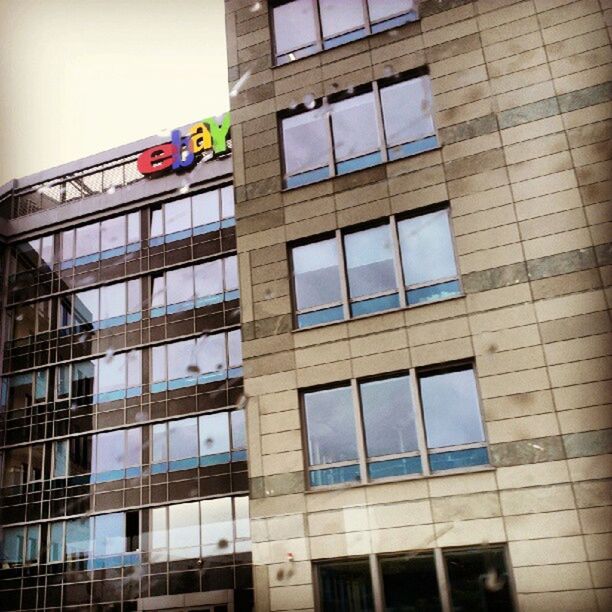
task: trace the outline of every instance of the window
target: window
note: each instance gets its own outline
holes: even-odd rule
[[[93,465],[92,474],[95,482],[104,482],[126,478],[132,478],[140,476],[141,472],[142,437],[140,428],[132,428],[128,429],[106,432],[93,435],[92,460]]]
[[[272,12],[276,64],[284,64],[330,48],[336,47],[372,34],[398,27],[417,19],[417,2],[410,0],[294,0],[287,2],[276,2]]]
[[[3,529],[1,555],[2,563],[7,563],[10,567],[37,564],[39,559],[40,545],[40,525],[30,525],[32,526],[9,527]]]
[[[70,484],[80,484],[89,483],[90,479],[89,475],[92,471],[92,451],[92,436],[78,436],[63,440],[58,440],[53,443],[53,459],[52,478],[70,478]]]
[[[246,460],[246,443],[244,409],[230,412],[220,412],[152,425],[151,462],[151,470],[152,474],[230,463],[228,462]]]
[[[151,297],[151,317],[156,317],[210,305],[224,301],[237,299],[239,294],[238,289],[237,256],[233,256],[167,271],[152,278]]]
[[[323,612],[350,612],[357,610],[376,612],[417,610],[425,612],[441,612],[445,610],[468,610],[472,612],[512,612],[514,607],[505,560],[505,547],[492,545],[474,549],[436,549],[432,551],[410,551],[404,554],[324,562],[316,564],[319,606]]]
[[[10,274],[18,274],[34,270],[51,271],[55,259],[54,248],[54,236],[51,235],[16,244],[12,251]]]
[[[215,231],[235,225],[234,214],[234,197],[233,186],[229,185],[222,188],[169,202],[151,209],[149,246],[155,246]]]
[[[61,233],[61,268],[65,269],[115,257],[136,251],[140,248],[140,213],[136,212],[102,221],[89,224],[73,229],[67,230]]]
[[[142,304],[141,295],[141,282],[139,279],[113,284],[60,297],[59,318],[58,324],[60,328],[74,326],[76,333],[84,329],[103,329],[140,320]]]
[[[21,305],[15,308],[7,310],[9,339],[15,340],[46,332],[50,330],[51,311],[51,300],[43,300],[38,302],[33,302]]]
[[[433,106],[430,80],[425,67],[394,77],[388,78],[310,103],[305,103],[307,110],[288,111],[280,120],[286,188],[291,188],[319,181],[332,176],[344,174],[437,148],[438,144],[433,118]]]
[[[406,374],[370,380],[356,381],[342,386],[303,393],[304,420],[307,434],[308,448],[309,480],[312,487],[354,482],[363,482],[408,475],[426,475],[440,471],[489,464],[473,368],[469,363],[441,369],[412,370]]]
[[[365,229],[336,231],[335,237],[291,247],[291,258],[297,327],[302,328],[400,307],[410,306],[460,295],[460,287],[451,232],[448,208],[440,208],[399,220],[392,216],[389,221]],[[343,286],[348,296],[343,300]]]
[[[225,333],[221,333],[152,347],[151,354],[151,393],[187,387],[237,377],[242,375],[240,345],[240,329]]]
[[[172,505],[151,510],[150,558],[152,562],[226,555],[250,550],[250,533],[248,527],[248,497],[226,497]]]
[[[3,487],[7,487],[24,485],[30,482],[34,482],[42,480],[43,474],[43,469],[44,445],[41,444],[32,446],[25,446],[9,449],[5,451],[4,464]]]
[[[15,375],[3,379],[2,386],[2,405],[6,406],[8,410],[19,410],[37,404],[47,402],[47,390],[48,370],[38,370],[38,371]]]
[[[93,395],[93,403],[101,403],[133,397],[141,394],[141,351],[136,350],[126,353],[113,354],[97,359],[58,366],[56,370],[56,398],[61,399],[83,397]]]
[[[139,516],[137,511],[127,511],[93,516],[51,523],[48,532],[47,560],[50,563],[83,559],[88,559],[88,569],[99,569],[131,565],[139,562]]]

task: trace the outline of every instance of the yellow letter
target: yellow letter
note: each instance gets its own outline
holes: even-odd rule
[[[191,135],[191,151],[194,153],[198,153],[212,148],[212,140],[210,132],[206,125],[202,122],[194,124],[189,131]]]

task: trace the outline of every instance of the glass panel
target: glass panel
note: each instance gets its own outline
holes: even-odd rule
[[[128,429],[126,432],[125,465],[126,468],[135,467],[140,467],[142,460],[142,431],[139,427]]]
[[[29,459],[29,449],[27,446],[6,450],[5,459],[3,485],[4,487],[21,485],[26,483],[28,479]]]
[[[51,304],[50,300],[44,300],[36,303],[37,327],[37,333],[41,333],[49,330],[50,324],[50,308]]]
[[[71,520],[66,522],[66,559],[74,559],[85,558],[89,556],[90,546],[90,527],[89,518]]]
[[[23,563],[24,557],[24,527],[16,527],[12,528],[6,528],[3,530],[2,555],[2,559],[10,564],[19,564]]]
[[[167,304],[174,304],[182,302],[191,301],[194,299],[194,268],[190,266],[189,267],[181,268],[166,272],[166,296]]]
[[[42,238],[41,255],[43,263],[50,267],[51,267],[54,261],[54,236],[47,236]]]
[[[12,335],[13,339],[24,338],[36,334],[36,316],[35,303],[19,306],[12,311],[13,315],[13,324]]]
[[[74,230],[68,230],[61,233],[61,253],[62,261],[70,260],[74,258]]]
[[[192,558],[196,558],[200,556],[200,527],[199,506],[198,502],[189,503],[170,506],[168,509],[169,513],[169,546],[171,559]]]
[[[236,539],[245,538],[250,538],[249,502],[248,496],[239,496],[234,498],[235,511]]]
[[[167,424],[165,423],[153,425],[152,444],[152,463],[162,463],[168,461],[167,434]]]
[[[125,431],[114,431],[100,434],[94,435],[95,461],[93,471],[96,473],[110,472],[116,470],[123,470],[125,466]]]
[[[8,410],[15,410],[32,405],[32,374],[23,374],[10,377],[8,383],[9,385]]]
[[[241,336],[241,329],[228,332],[229,365],[230,368],[237,367],[242,365]]]
[[[429,76],[420,77],[381,88],[380,93],[385,128],[386,142],[389,147],[419,140],[431,135],[435,134],[432,112],[432,97]]]
[[[440,600],[434,559],[432,553],[415,553],[412,558],[381,558],[380,563],[384,590],[385,610],[391,612],[441,612],[442,608]]]
[[[160,561],[167,558],[166,552],[168,545],[167,514],[167,508],[154,508],[151,513],[151,531],[150,535],[151,539],[151,550],[162,550],[165,552],[160,555],[156,556],[151,560]]]
[[[76,258],[99,252],[99,241],[100,227],[99,223],[94,223],[76,229],[76,241],[75,258]]]
[[[86,290],[75,294],[73,303],[74,305],[74,323],[77,324],[92,323],[99,320],[99,289]]]
[[[327,167],[329,163],[328,136],[325,118],[321,114],[319,110],[315,110],[286,118],[282,120],[283,146],[283,154],[285,169],[288,176],[298,175],[307,171],[323,167]]]
[[[229,452],[230,446],[228,416],[228,412],[223,412],[199,417],[200,456],[212,455]]]
[[[308,435],[309,459],[311,465],[316,465],[353,460],[357,459],[357,448],[351,387],[338,388],[308,393],[304,396]]]
[[[230,497],[226,497],[217,499],[201,501],[202,556],[207,556],[223,554],[231,554],[233,551],[233,532],[232,501]]]
[[[38,481],[42,479],[43,473],[43,463],[44,445],[36,445],[31,447],[30,464],[30,481]]]
[[[221,202],[222,218],[224,219],[233,218],[235,214],[234,187],[230,185],[221,189]]]
[[[58,309],[58,324],[59,328],[70,326],[72,323],[72,300],[73,296],[62,296],[59,298]]]
[[[380,146],[374,102],[374,94],[370,92],[365,94],[353,97],[333,104],[332,121],[332,128],[334,139],[334,149],[336,161],[343,161],[364,155],[371,152],[379,150]],[[358,131],[354,126],[359,126]]]
[[[398,223],[400,245],[405,281],[407,285],[419,284],[442,278],[451,277],[457,275],[452,241],[447,211],[442,210],[431,213],[403,220]]]
[[[48,562],[58,562],[62,560],[63,556],[64,523],[62,522],[51,523],[49,534]]]
[[[296,303],[299,310],[315,306],[319,306],[341,301],[340,274],[338,260],[337,244],[335,239],[330,239],[311,244],[293,248],[292,253]]]
[[[101,238],[101,250],[104,251],[121,247],[126,244],[126,220],[125,215],[113,218],[102,221],[100,234]]]
[[[98,378],[98,393],[103,393],[126,388],[126,353],[110,356],[98,360],[99,371]]]
[[[72,366],[72,393],[73,397],[79,397],[93,394],[97,383],[96,375],[96,361],[88,361],[84,362],[74,363]]]
[[[321,22],[324,38],[331,38],[338,35],[364,27],[364,17],[362,0],[319,0],[321,16]]]
[[[273,12],[274,37],[276,56],[285,55],[291,51],[310,46],[317,42],[317,29],[312,0],[297,0],[280,6],[274,7]]]
[[[372,587],[368,560],[355,560],[357,561],[339,562],[319,565],[319,593],[322,612],[374,612]]]
[[[190,198],[186,198],[177,201],[169,202],[164,205],[165,233],[168,234],[191,228],[191,202]]]
[[[483,551],[445,551],[444,555],[449,579],[453,611],[467,610],[475,612],[512,612],[514,608],[505,563],[503,549],[490,549]]]
[[[70,379],[70,365],[60,365],[56,370],[56,389],[57,397],[61,399],[66,397],[69,395],[70,389],[69,383]]]
[[[34,563],[38,561],[40,532],[40,525],[32,526],[27,528],[25,558],[25,562]]]
[[[54,452],[53,475],[54,478],[67,477],[68,442],[65,440],[54,442]]]
[[[47,392],[47,386],[48,370],[40,370],[35,373],[35,400],[38,402],[46,400]]]
[[[151,360],[152,364],[152,381],[155,382],[167,381],[166,366],[166,346],[154,346],[152,349],[152,356]]]
[[[226,368],[225,339],[225,334],[222,333],[209,336],[202,336],[197,339],[196,349],[197,353],[196,361],[200,373],[208,373],[221,371]]]
[[[141,279],[129,280],[127,284],[128,300],[128,313],[139,313],[142,307],[141,290]]]
[[[92,448],[92,436],[83,436],[70,438],[69,443],[69,467],[68,471],[70,475],[88,474],[91,470]]]
[[[232,441],[232,449],[242,449],[247,447],[246,438],[245,410],[237,410],[230,413],[231,419]]]
[[[127,311],[126,294],[126,283],[119,283],[101,287],[101,319],[106,320],[125,315]]]
[[[95,516],[94,543],[93,552],[96,557],[111,555],[116,555],[125,552],[125,514],[121,512]]]
[[[374,22],[388,18],[414,10],[414,0],[368,0],[368,4],[370,19],[373,23]]]
[[[424,374],[419,379],[424,415],[428,447],[437,448],[484,441],[484,434],[479,406],[477,389],[473,370],[471,368],[451,372]]]
[[[169,461],[175,461],[188,458],[193,458],[198,457],[198,447],[197,418],[190,418],[176,421],[169,422]]]
[[[141,387],[142,381],[142,352],[139,350],[131,350],[127,355],[127,367],[128,371],[127,384],[127,388]]]
[[[154,308],[163,306],[166,304],[165,291],[165,275],[161,274],[160,275],[154,276],[152,280],[151,295],[151,307]]]
[[[127,215],[128,226],[127,231],[128,235],[127,239],[129,245],[130,244],[140,241],[140,212],[135,212]]]
[[[361,399],[367,451],[368,457],[374,457],[408,452],[418,450],[418,442],[411,396],[410,381],[409,375],[390,379],[373,381],[360,384]]]
[[[224,287],[225,291],[230,291],[239,288],[238,275],[238,260],[237,256],[233,256],[224,259]]]
[[[194,227],[206,225],[220,221],[220,214],[219,189],[195,195],[192,199],[193,205],[193,223]]]
[[[194,270],[195,272],[195,287],[196,297],[200,298],[218,294],[223,291],[222,260],[216,260],[195,266]]]
[[[168,380],[174,380],[188,377],[194,375],[187,368],[196,362],[195,353],[195,346],[196,344],[194,340],[186,340],[188,341],[177,342],[166,345],[167,353],[167,366]]]
[[[151,211],[151,218],[150,237],[155,237],[164,235],[163,218],[163,211],[161,207],[159,208],[153,208]]]
[[[350,296],[354,298],[379,293],[397,288],[393,258],[393,251],[389,226],[385,225],[347,234],[344,238]]]

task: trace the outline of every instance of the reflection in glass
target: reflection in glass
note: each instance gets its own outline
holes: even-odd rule
[[[171,559],[196,558],[200,556],[200,527],[199,506],[198,502],[173,505],[168,507],[169,536],[168,541],[169,554]]]
[[[365,22],[362,0],[319,0],[320,6],[322,31],[325,39],[333,38],[345,33],[363,29]]]
[[[171,462],[198,457],[197,418],[189,418],[175,421],[172,421],[168,424],[169,428],[169,459]],[[186,465],[182,467],[195,467],[198,463],[196,462],[190,466]]]
[[[22,564],[24,560],[24,527],[3,528],[2,538],[2,560],[10,564]]]
[[[184,199],[168,202],[164,206],[164,211],[165,233],[170,234],[191,228],[191,201],[189,197]]]
[[[233,534],[232,501],[230,497],[221,498],[201,501],[202,551],[202,556],[208,556],[233,553],[233,542],[234,538]]]
[[[310,465],[317,465],[356,460],[357,456],[357,448],[351,387],[342,387],[338,388],[306,393],[304,397],[308,435],[309,457]]]
[[[320,564],[318,567],[320,603],[322,612],[374,612],[372,586],[368,559]]]
[[[332,121],[332,129],[334,140],[334,146],[335,158],[337,162],[348,160],[379,150],[380,146],[374,103],[374,94],[371,92],[352,97],[333,104]]]
[[[215,455],[223,453],[229,453],[230,449],[230,445],[228,421],[228,412],[222,412],[208,415],[204,415],[199,418],[199,426],[200,456],[206,456]]]
[[[39,551],[40,529],[40,525],[35,525],[33,526],[28,526],[26,532],[26,540],[25,559],[26,563],[36,563],[38,560]]]
[[[290,59],[295,59],[301,57],[300,50],[306,50],[317,42],[317,30],[314,9],[312,0],[297,0],[289,3],[273,7],[274,38],[276,55],[281,63]],[[290,52],[294,52],[292,58]]]
[[[194,227],[204,226],[209,224],[218,222],[220,218],[219,190],[214,190],[194,195],[192,199],[193,215],[193,223]]]
[[[64,522],[51,523],[49,530],[49,542],[47,555],[49,563],[56,562],[60,562],[63,558],[64,527]]]
[[[475,377],[472,368],[467,368],[454,371],[421,375],[419,382],[424,415],[428,448],[438,448],[484,441],[484,434],[479,406]]]
[[[121,512],[94,516],[94,538],[93,553],[95,557],[102,557],[112,555],[117,555],[125,552],[125,513]]]
[[[283,146],[285,169],[286,174],[290,177],[300,175],[304,173],[323,168],[327,170],[329,162],[328,147],[328,138],[325,119],[318,110],[307,112],[282,119]]]
[[[373,23],[381,20],[390,18],[414,10],[415,0],[368,0],[368,6],[370,18]]]
[[[89,518],[80,518],[67,521],[65,525],[65,552],[67,560],[87,558],[90,548],[90,523]]]

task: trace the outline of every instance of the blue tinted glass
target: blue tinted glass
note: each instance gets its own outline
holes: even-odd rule
[[[337,163],[336,169],[338,174],[345,174],[380,164],[382,160],[380,152],[376,152],[356,158]]]
[[[349,482],[356,482],[360,481],[360,471],[358,465],[351,465],[347,466],[310,471],[310,486],[319,486],[339,484]]]
[[[407,14],[380,22],[372,25],[372,33],[376,33],[384,31],[391,29],[400,27],[405,24],[417,20],[417,16],[415,12],[411,12]]]
[[[391,161],[402,158],[415,155],[419,153],[431,150],[439,147],[438,141],[436,136],[431,136],[420,140],[388,148],[388,156]]]
[[[459,283],[458,281],[450,281],[448,282],[412,290],[409,290],[406,294],[407,301],[409,305],[438,300],[461,294]]]
[[[303,328],[326,323],[334,321],[338,321],[344,318],[343,310],[342,306],[329,308],[297,315],[298,328]]]
[[[481,448],[469,449],[437,453],[429,453],[430,466],[432,471],[437,471],[489,464],[487,448]]]
[[[408,457],[406,458],[401,458],[384,461],[373,462],[368,465],[368,472],[371,479],[385,478],[409,474],[417,474],[422,472],[421,462],[420,457]]]
[[[361,301],[351,304],[351,310],[352,316],[357,316],[369,314],[399,307],[399,294],[393,294],[391,295]]]
[[[286,186],[289,188],[297,187],[321,181],[329,177],[329,167],[324,167],[290,176],[287,176],[286,181]]]

